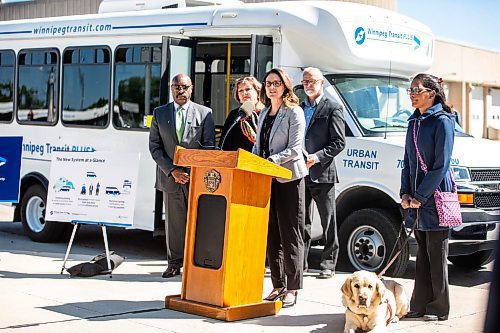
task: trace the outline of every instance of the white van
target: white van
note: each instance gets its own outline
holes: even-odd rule
[[[3,94],[0,119],[0,132],[4,135],[20,135],[24,136],[21,199],[16,211],[15,221],[21,220],[29,237],[37,241],[49,241],[58,238],[66,226],[60,223],[45,222],[41,206],[45,205],[50,160],[52,151],[133,151],[141,153],[134,222],[135,227],[148,230],[162,230],[162,201],[154,190],[155,165],[149,155],[147,121],[155,107],[170,100],[168,83],[176,73],[189,73],[194,81],[193,101],[212,107],[216,125],[222,125],[228,112],[237,105],[230,92],[236,79],[242,76],[253,75],[260,79],[271,67],[281,67],[291,75],[295,83],[300,83],[303,69],[309,66],[319,67],[325,74],[327,95],[342,104],[345,108],[347,147],[336,159],[340,183],[336,186],[341,268],[377,271],[384,266],[395,243],[402,221],[398,196],[406,120],[412,111],[406,91],[409,86],[409,77],[430,67],[434,51],[434,38],[429,28],[413,19],[388,10],[354,3],[323,1],[301,1],[190,7],[183,8],[183,1],[173,8],[125,12],[127,1],[105,1],[101,14],[0,22],[0,46],[0,84],[10,90]],[[464,226],[454,230],[452,237],[462,242],[450,244],[450,260],[457,265],[477,267],[491,260],[493,244],[485,238],[500,220],[500,155],[480,151],[499,152],[498,143],[471,138],[458,128],[453,160],[455,174],[462,194]],[[401,276],[407,265],[410,247],[406,248],[388,273]]]

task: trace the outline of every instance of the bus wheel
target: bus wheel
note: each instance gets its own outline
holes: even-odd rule
[[[45,214],[47,193],[45,189],[42,185],[36,184],[28,188],[22,198],[21,205],[21,219],[24,231],[31,240],[38,242],[50,242],[58,240],[61,236],[65,229],[65,223],[53,222],[49,222],[45,221]]]
[[[386,265],[389,261],[399,234],[399,229],[402,222],[395,221],[395,218],[386,211],[379,209],[361,209],[350,214],[344,221],[340,227],[338,238],[340,242],[339,257],[339,262],[346,270],[364,270],[374,272],[380,272]],[[395,277],[399,277],[403,275],[406,270],[409,259],[409,248],[407,243],[401,253],[388,270],[386,274]],[[405,238],[404,232],[398,244],[402,244]],[[400,245],[394,251],[395,254],[399,249]]]
[[[465,255],[452,256],[448,256],[448,260],[457,266],[465,268],[474,269],[478,269],[494,260],[494,250],[482,250],[471,254]]]

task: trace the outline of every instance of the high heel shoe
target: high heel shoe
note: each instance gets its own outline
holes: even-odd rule
[[[285,298],[287,294],[294,294],[291,292],[285,292],[281,298],[282,303],[282,307],[285,308],[291,307],[295,305],[297,301],[298,291],[295,291],[295,292],[294,296],[293,301],[285,301]]]
[[[273,290],[270,294],[270,295],[265,298],[264,299],[264,300],[269,301],[275,301],[283,296],[284,292],[286,291],[286,287],[283,287],[279,289],[273,289]],[[277,294],[273,294],[276,290],[277,292]]]

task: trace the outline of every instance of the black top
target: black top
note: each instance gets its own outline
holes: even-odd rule
[[[228,131],[230,127],[238,117],[238,112],[240,108],[239,107],[232,110],[228,115],[225,121],[223,128],[221,132],[221,141],[220,143],[221,145],[227,132],[227,136],[224,142],[224,146],[219,148],[225,151],[235,151],[239,148],[243,149],[247,151],[251,152],[254,144],[243,134],[240,124],[235,124],[228,134]],[[256,128],[253,129],[256,131]]]
[[[261,157],[262,157],[266,159],[271,155],[269,151],[270,134],[275,120],[276,118],[276,114],[272,116],[268,113],[265,118],[262,126],[260,138],[261,146],[262,147],[261,152]]]

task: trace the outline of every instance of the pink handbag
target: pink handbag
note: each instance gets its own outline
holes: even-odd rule
[[[440,191],[439,187],[435,190],[434,195],[435,203],[438,215],[440,227],[453,227],[460,226],[462,223],[461,209],[458,197],[457,188],[453,174],[450,169],[450,173],[453,189],[452,187],[452,192],[444,192]],[[424,174],[427,174],[428,170],[426,165],[421,155],[417,144],[416,135],[416,122],[413,128],[413,137],[416,150],[419,161]]]

